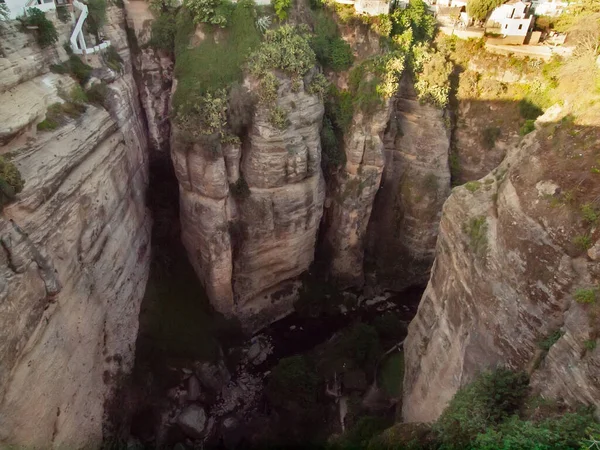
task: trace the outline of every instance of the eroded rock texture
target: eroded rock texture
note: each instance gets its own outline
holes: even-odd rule
[[[528,135],[519,148],[513,148],[502,165],[477,184],[456,188],[444,206],[434,266],[416,317],[410,325],[405,347],[406,370],[405,374],[403,412],[405,421],[431,421],[436,419],[458,388],[471,380],[483,369],[499,365],[529,370],[535,391],[545,397],[563,399],[572,405],[580,402],[600,406],[600,350],[587,348],[585,343],[597,339],[598,330],[593,307],[575,302],[573,293],[577,290],[599,285],[600,269],[596,254],[577,249],[572,242],[585,225],[578,212],[561,201],[561,194],[570,190],[581,196],[597,194],[598,185],[587,174],[588,157],[593,158],[592,147],[579,146],[583,143],[569,141],[564,151],[577,151],[581,162],[569,161],[569,157],[553,148],[565,139],[590,139],[598,143],[598,132],[581,129],[574,134],[567,131],[553,139],[548,127],[544,133]],[[564,333],[545,355],[540,348],[539,343],[558,330]]]
[[[124,72],[108,85],[107,110],[87,104],[85,113],[50,131],[36,132],[36,124],[42,120],[50,104],[62,101],[56,93],[74,85],[75,81],[65,75],[48,73],[48,63],[58,62],[59,51],[40,50],[25,34],[11,36],[3,64],[0,109],[0,132],[4,138],[3,154],[9,152],[26,183],[15,202],[4,208],[0,220],[0,443],[39,448],[69,448],[98,447],[103,437],[103,424],[115,389],[133,365],[139,308],[148,275],[150,223],[144,200],[147,178],[146,137],[140,112],[137,89],[131,75],[130,55],[126,42],[121,9],[110,8],[107,33],[124,60]]]
[[[394,100],[393,112],[385,137],[385,162],[382,182],[376,197],[368,230],[367,266],[378,286],[399,291],[413,285],[425,285],[429,278],[429,271],[433,263],[440,218],[443,204],[450,192],[450,173],[448,161],[450,142],[442,110],[419,102],[409,77],[403,77],[398,95]]]
[[[287,111],[289,124],[283,131],[269,124],[267,107],[258,105],[249,132],[242,139],[243,144],[205,144],[185,138],[181,130],[174,129],[172,156],[180,187],[182,238],[193,266],[201,279],[215,308],[228,316],[237,316],[248,329],[257,329],[290,312],[299,284],[295,279],[311,265],[325,194],[325,187],[320,167],[321,149],[319,134],[324,106],[317,95],[310,95],[301,86],[298,92],[293,92],[290,80],[281,75],[277,105]],[[249,190],[239,189],[241,176]],[[247,81],[250,90],[256,89],[251,79]]]
[[[364,285],[364,254],[367,228],[376,195],[380,185],[385,162],[383,136],[392,110],[392,100],[387,100],[371,114],[355,113],[349,130],[344,137],[344,149],[346,156],[346,165],[336,176],[335,185],[328,217],[328,229],[326,233],[326,250],[330,259],[330,274],[333,281],[342,288]]]
[[[149,3],[142,0],[133,0],[126,2],[125,6],[127,25],[130,30],[130,39],[135,47],[135,53],[132,61],[136,70],[136,75],[140,98],[147,122],[148,134],[148,141],[151,157],[168,157],[170,130],[169,110],[173,75],[173,60],[167,52],[157,49],[153,46],[147,45],[151,38],[151,23],[155,19],[149,8]]]

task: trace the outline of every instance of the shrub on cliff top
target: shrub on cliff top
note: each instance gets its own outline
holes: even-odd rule
[[[399,52],[389,52],[387,54],[371,58],[365,61],[351,71],[349,79],[349,86],[353,99],[353,105],[355,110],[359,110],[365,113],[373,113],[378,106],[382,105],[384,101],[392,97],[397,90],[401,74],[404,69],[405,58],[403,54]]]
[[[497,424],[516,412],[522,406],[528,391],[528,376],[523,372],[516,373],[504,368],[500,368],[492,372],[485,372],[472,382],[459,390],[434,426],[435,431],[442,446],[447,449],[463,449],[470,448],[477,435],[485,432],[488,428]]]
[[[0,157],[0,210],[13,199],[24,187],[24,182],[18,169],[12,162],[8,161],[3,157]]]
[[[189,49],[187,44],[194,29],[190,13],[184,8],[179,11],[176,22],[177,26],[175,41],[175,50],[176,56],[175,75],[178,80],[177,89],[173,97],[173,105],[175,120],[181,125],[187,126],[196,133],[207,133],[210,129],[202,129],[207,121],[203,115],[209,95],[213,101],[222,90],[226,90],[235,83],[243,81],[242,66],[246,57],[260,42],[260,34],[255,26],[255,7],[252,1],[242,0],[236,4],[228,27],[217,42],[213,34],[207,30],[207,37],[197,46]]]
[[[274,30],[268,30],[265,34],[265,40],[259,48],[250,55],[248,65],[251,73],[257,77],[263,76],[268,70],[280,70],[292,76],[303,76],[315,65],[315,54],[309,44],[309,36],[305,27],[294,27],[290,25],[284,25]]]
[[[43,48],[52,45],[58,41],[58,33],[52,22],[45,17],[45,13],[37,8],[32,8],[27,11],[27,16],[22,20],[25,27],[37,27],[35,30],[36,40],[39,46]]]
[[[315,53],[317,59],[322,66],[329,68],[337,72],[348,69],[352,65],[354,58],[352,50],[349,44],[344,41],[340,36],[337,25],[333,19],[324,11],[319,11],[316,15],[316,19],[314,35],[311,39],[310,44]]]

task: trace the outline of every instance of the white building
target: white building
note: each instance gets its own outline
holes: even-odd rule
[[[510,36],[525,37],[534,25],[534,16],[530,14],[531,3],[518,0],[511,0],[493,10],[487,22],[486,27],[493,28],[499,28],[501,34],[505,37]]]
[[[44,12],[57,9],[54,0],[0,0],[2,2],[6,4],[9,10],[9,18],[13,20],[20,16],[24,15],[27,8],[35,8],[39,9]]]
[[[560,15],[568,6],[568,2],[559,0],[532,0],[532,8],[534,11],[535,15],[538,15],[556,16]]]

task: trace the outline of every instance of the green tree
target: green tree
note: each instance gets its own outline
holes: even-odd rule
[[[152,22],[151,31],[151,38],[149,43],[152,47],[164,50],[171,53],[174,53],[175,38],[177,29],[176,26],[176,16],[170,13],[163,13]]]
[[[467,12],[470,17],[480,22],[485,21],[487,17],[493,10],[495,8],[504,3],[504,0],[468,0],[467,5]]]
[[[100,35],[99,34],[101,29],[106,22],[107,17],[106,14],[106,6],[107,8],[106,0],[88,0],[87,4],[88,8],[88,17],[86,21],[89,32],[95,36],[97,45],[101,43]]]
[[[28,10],[27,16],[24,21],[25,25],[37,27],[36,32],[36,42],[43,48],[52,45],[58,41],[58,34],[52,22],[46,18],[44,12],[36,8],[32,8]]]
[[[272,0],[272,5],[274,8],[276,14],[280,21],[283,21],[287,19],[288,15],[289,7],[290,9],[293,0]]]
[[[423,42],[431,40],[435,32],[436,20],[429,11],[427,4],[421,0],[410,0],[409,4],[405,9],[399,8],[394,11],[392,15],[392,36],[404,36],[404,41],[409,35],[411,43]]]

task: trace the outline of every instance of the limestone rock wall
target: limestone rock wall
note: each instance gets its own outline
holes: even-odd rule
[[[330,275],[335,283],[343,289],[354,286],[361,287],[364,282],[364,254],[367,228],[376,194],[379,189],[385,162],[383,137],[392,109],[392,101],[388,100],[372,114],[367,115],[360,112],[355,112],[349,131],[344,135],[344,149],[346,156],[346,165],[335,177],[335,189],[331,195],[331,205],[328,212],[325,240],[326,250],[330,259]]]
[[[19,33],[7,43],[3,40],[6,58],[2,59],[0,126],[5,145],[0,148],[2,155],[9,156],[19,169],[26,185],[15,201],[3,209],[0,218],[0,443],[39,448],[86,448],[99,446],[103,436],[103,427],[114,390],[133,365],[139,308],[148,275],[151,220],[145,208],[145,191],[148,180],[145,130],[139,105],[138,94],[131,72],[130,53],[126,43],[123,12],[111,6],[106,32],[124,60],[124,71],[109,84],[108,110],[88,104],[84,114],[51,131],[36,131],[36,124],[43,119],[48,105],[60,101],[57,92],[76,83],[69,76],[48,73],[48,63],[59,61],[60,50],[40,50],[28,36]]]
[[[410,325],[405,345],[405,367],[403,412],[405,421],[425,422],[435,420],[458,388],[471,380],[483,369],[500,365],[530,371],[535,391],[548,398],[563,399],[572,405],[580,402],[600,406],[599,350],[586,348],[585,342],[597,340],[598,332],[593,305],[582,305],[573,299],[577,289],[598,286],[600,271],[597,252],[578,249],[572,244],[576,236],[587,231],[579,213],[560,200],[563,192],[577,192],[579,196],[594,196],[599,186],[587,175],[593,151],[573,139],[598,139],[598,133],[582,127],[577,133],[551,128],[529,134],[519,146],[511,149],[505,161],[495,170],[470,188],[456,187],[444,206],[433,269],[416,317]],[[559,329],[563,334],[546,355],[540,348],[539,343]],[[569,162],[569,156],[550,147],[567,141],[564,151],[579,154],[577,162]],[[596,231],[592,229],[591,238],[598,239]]]
[[[280,76],[277,104],[288,113],[288,126],[282,130],[276,128],[268,121],[269,111],[265,106],[258,105],[251,126],[239,144],[220,144],[211,147],[185,139],[180,130],[174,129],[172,156],[180,187],[182,238],[193,266],[201,279],[215,308],[226,315],[238,317],[247,329],[257,329],[290,312],[299,286],[296,278],[310,266],[314,256],[315,245],[325,194],[325,187],[320,166],[321,148],[319,135],[323,112],[323,101],[316,95],[311,95],[302,87],[295,93],[288,78]],[[241,176],[248,187],[248,193],[240,192],[234,187]],[[256,89],[253,80],[246,80],[250,91]]]
[[[429,272],[433,263],[439,223],[443,204],[450,192],[450,173],[448,159],[450,144],[449,132],[446,127],[442,110],[418,102],[410,77],[403,77],[398,95],[394,100],[392,115],[384,139],[384,151],[385,161],[382,181],[376,196],[367,233],[366,266],[377,286],[398,291],[413,285],[425,285],[429,278]]]
[[[168,161],[170,138],[170,121],[169,116],[171,92],[173,77],[173,60],[171,55],[164,51],[156,49],[147,45],[151,37],[151,24],[154,18],[149,8],[149,3],[143,0],[132,0],[125,2],[125,9],[127,25],[130,31],[129,36],[134,52],[132,60],[134,67],[140,98],[147,122],[148,134],[148,143],[151,157],[164,158]]]

